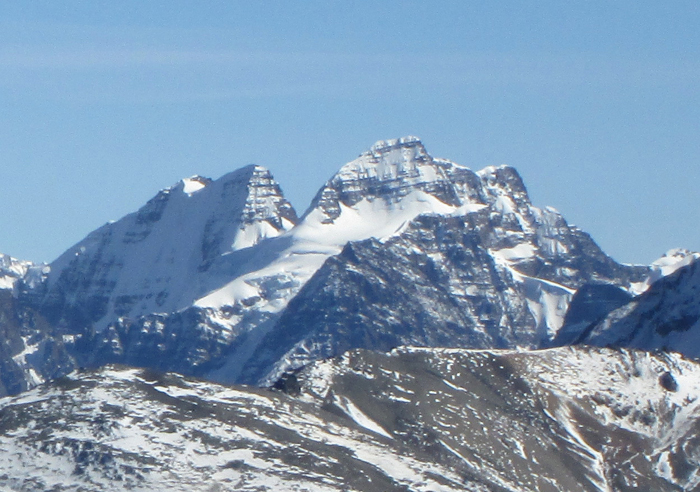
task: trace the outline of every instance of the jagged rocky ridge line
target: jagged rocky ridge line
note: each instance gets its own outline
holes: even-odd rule
[[[603,253],[586,233],[570,225],[555,209],[534,207],[519,175],[511,166],[492,167],[476,172],[447,160],[432,158],[418,138],[407,138],[380,142],[345,166],[323,186],[300,220],[267,169],[250,165],[214,181],[199,177],[188,178],[160,193],[137,212],[98,229],[48,266],[28,268],[26,276],[13,280],[14,305],[46,323],[19,323],[3,362],[25,379],[5,386],[19,391],[72,367],[120,363],[199,376],[218,381],[269,384],[283,372],[353,348],[388,349],[397,345],[441,345],[459,347],[536,348],[578,339],[588,326],[622,302],[606,288],[631,295],[644,291],[652,281],[695,256],[687,253],[661,267],[620,265]],[[36,352],[41,343],[50,343],[57,362],[38,368],[26,355]],[[597,294],[585,296],[576,294],[591,289]]]

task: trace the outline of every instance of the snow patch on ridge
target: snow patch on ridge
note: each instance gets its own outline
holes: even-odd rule
[[[342,397],[335,402],[348,416],[360,426],[370,431],[390,439],[394,438],[378,424],[361,411],[348,397]]]
[[[650,265],[651,271],[648,277],[643,282],[633,283],[630,289],[632,294],[639,295],[648,290],[651,285],[658,280],[663,277],[669,276],[679,269],[692,263],[700,258],[700,253],[680,248],[676,248],[668,251]]]
[[[194,177],[184,179],[182,180],[183,186],[183,192],[188,195],[191,195],[199,191],[205,187],[212,181],[207,178],[204,178],[200,176],[192,176]]]

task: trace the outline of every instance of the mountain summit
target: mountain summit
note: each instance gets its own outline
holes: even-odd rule
[[[231,252],[251,247],[268,238],[278,236],[293,227],[297,219],[295,212],[268,170],[251,164],[214,181],[197,176],[183,180],[160,192],[138,211],[95,231],[51,263],[44,308],[54,321],[67,327],[81,328],[94,323],[98,330],[121,317],[133,318],[153,313],[168,313],[188,307],[203,293],[200,278],[218,258]]]
[[[311,210],[318,208],[326,215],[326,222],[333,222],[341,213],[343,208],[357,207],[364,201],[370,203],[380,199],[387,208],[400,207],[399,202],[423,199],[439,201],[442,206],[460,206],[470,201],[479,202],[479,197],[475,195],[477,187],[475,182],[469,183],[464,180],[464,168],[448,161],[432,158],[427,152],[421,141],[415,137],[404,138],[377,142],[366,152],[356,159],[343,166],[338,172],[318,193],[312,204]]]

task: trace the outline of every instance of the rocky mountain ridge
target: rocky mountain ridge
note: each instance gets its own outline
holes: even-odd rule
[[[0,487],[9,490],[55,490],[88,492],[108,489],[168,491],[250,490],[371,491],[570,491],[695,490],[699,486],[698,453],[700,367],[676,355],[653,355],[643,352],[571,347],[537,351],[482,351],[404,347],[386,354],[362,350],[310,365],[278,384],[278,391],[223,386],[173,375],[120,367],[78,372],[15,397],[0,399]]]

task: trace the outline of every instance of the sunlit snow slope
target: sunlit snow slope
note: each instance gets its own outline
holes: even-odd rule
[[[217,285],[218,273],[213,266],[220,257],[255,245],[267,238],[277,236],[292,227],[297,220],[294,210],[281,194],[281,190],[268,171],[261,167],[252,165],[226,175],[215,181],[199,177],[185,179],[174,186],[162,191],[137,212],[100,228],[65,253],[50,265],[45,306],[69,331],[94,322],[98,331],[121,316],[131,318],[152,313],[168,313],[189,307],[196,298]]]

